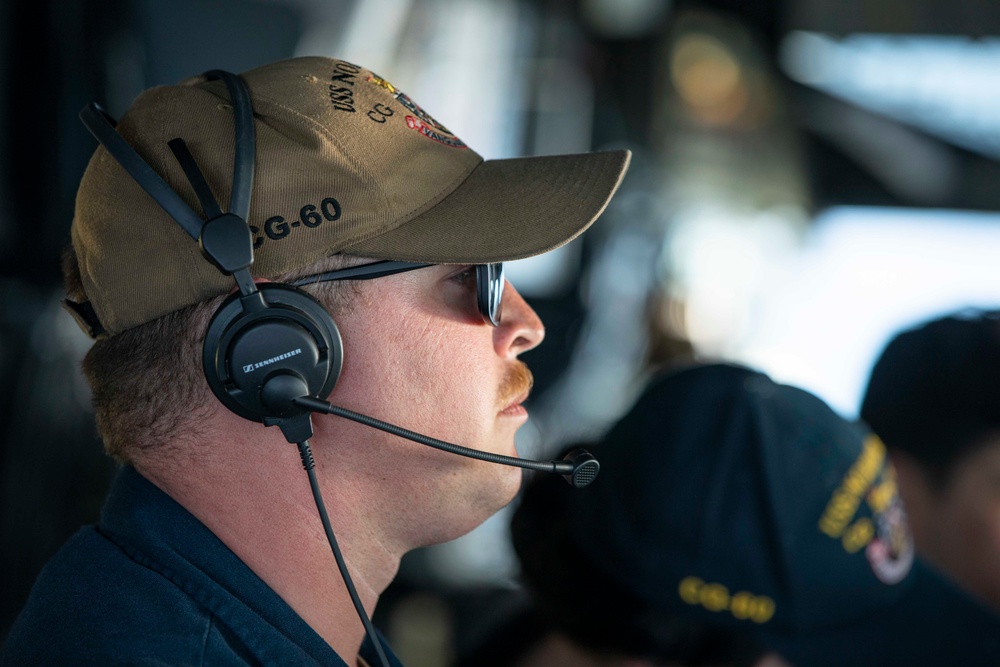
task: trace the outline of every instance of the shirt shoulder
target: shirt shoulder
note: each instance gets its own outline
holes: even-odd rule
[[[197,665],[203,664],[207,646],[213,632],[212,615],[167,576],[135,561],[92,526],[79,530],[42,570],[22,611],[11,630],[0,654],[0,665],[71,664]]]
[[[111,488],[99,525],[87,527],[75,534],[43,569],[0,654],[0,665],[211,665],[215,666],[288,664],[347,667],[346,663],[296,612],[193,515],[132,468],[123,467]],[[395,667],[399,663],[390,655],[390,663]]]

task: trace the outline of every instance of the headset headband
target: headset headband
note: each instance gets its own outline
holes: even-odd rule
[[[212,70],[203,74],[208,80],[221,79],[228,89],[234,110],[235,128],[235,148],[232,189],[229,213],[222,213],[204,177],[182,139],[174,139],[169,144],[196,194],[208,219],[204,222],[114,129],[117,123],[95,103],[87,104],[79,114],[82,122],[105,149],[189,236],[198,241],[205,256],[225,274],[234,275],[244,296],[257,292],[248,270],[253,260],[251,235],[246,222],[250,210],[254,172],[255,136],[252,105],[246,84],[239,76],[220,70]]]

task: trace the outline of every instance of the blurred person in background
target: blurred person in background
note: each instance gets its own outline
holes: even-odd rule
[[[445,454],[355,422],[323,415],[313,421],[300,399],[326,399],[481,451],[515,457],[514,434],[525,421],[531,374],[517,356],[541,343],[545,331],[538,317],[504,278],[499,262],[544,253],[581,234],[603,210],[627,169],[628,151],[486,162],[389,82],[344,60],[310,57],[272,63],[236,76],[216,71],[144,92],[114,127],[92,106],[82,114],[101,143],[81,181],[66,262],[67,308],[96,340],[83,363],[106,451],[122,465],[97,524],[80,529],[44,568],[0,655],[1,664],[246,664],[399,665],[366,621],[408,550],[461,536],[507,504],[521,486],[520,470]]]
[[[898,472],[899,484],[918,552],[968,590],[1000,612],[1000,311],[965,311],[930,321],[892,337],[873,367],[861,406],[861,416],[886,444]]]
[[[817,397],[740,366],[716,364],[691,367],[654,378],[629,413],[592,450],[602,463],[601,474],[591,487],[573,495],[545,478],[528,485],[512,522],[513,540],[535,606],[523,616],[537,625],[528,641],[511,631],[483,642],[506,661],[491,660],[486,649],[461,664],[536,666],[773,665],[821,666],[950,665],[1000,665],[1000,619],[915,557],[891,464],[878,437],[842,419]]]

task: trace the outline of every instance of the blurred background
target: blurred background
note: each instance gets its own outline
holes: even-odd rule
[[[889,337],[903,327],[961,308],[1000,308],[1000,14],[1000,4],[989,0],[760,0],[262,0],[38,0],[0,4],[0,506],[0,640],[6,633],[41,565],[81,523],[94,521],[114,468],[101,454],[78,365],[89,343],[60,307],[59,252],[68,239],[77,182],[96,144],[76,118],[80,107],[95,99],[118,117],[140,91],[216,67],[237,72],[293,55],[329,55],[356,62],[392,81],[487,159],[628,147],[634,154],[632,169],[601,221],[585,236],[555,253],[508,265],[509,278],[547,322],[546,344],[525,356],[537,376],[529,423],[519,434],[519,450],[525,456],[550,457],[568,443],[595,438],[628,406],[651,369],[694,358],[739,360],[813,392],[853,419],[872,363]],[[518,600],[517,567],[507,542],[507,511],[463,539],[409,555],[375,616],[407,665],[443,665]]]

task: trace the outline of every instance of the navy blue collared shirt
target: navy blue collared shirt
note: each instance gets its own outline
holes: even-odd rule
[[[0,654],[0,665],[225,665],[319,665],[335,667],[355,667],[353,655],[349,665],[300,617],[201,522],[131,467],[125,467],[116,478],[97,525],[84,527],[74,535],[43,569]],[[373,667],[379,664],[367,639],[360,654]],[[387,647],[386,652],[393,667],[402,667]]]

